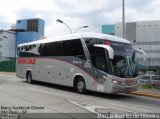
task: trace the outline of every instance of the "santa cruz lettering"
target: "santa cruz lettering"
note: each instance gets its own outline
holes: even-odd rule
[[[36,59],[34,58],[18,58],[18,64],[36,64]]]

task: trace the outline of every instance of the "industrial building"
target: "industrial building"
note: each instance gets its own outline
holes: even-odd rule
[[[160,20],[156,20],[158,21],[145,21],[133,22],[127,23],[125,24],[126,28],[126,39],[127,39],[132,42],[135,47],[144,50],[146,53],[146,59],[144,62],[143,55],[139,54],[136,54],[138,59],[138,63],[144,66],[151,67],[160,67],[160,31]],[[118,23],[114,25],[112,25],[112,28],[111,27],[111,25],[106,25],[105,24],[105,28],[103,24],[102,28],[102,31],[103,33],[114,34],[117,36],[122,37],[123,34],[122,29],[122,23]],[[108,29],[106,27],[110,28],[112,29],[107,30]],[[114,26],[114,31],[113,29]]]
[[[18,20],[17,19],[15,28],[11,29],[11,30],[16,32],[16,47],[19,44],[29,42],[40,39],[44,37],[44,27],[45,23],[44,20],[37,18],[33,18],[35,19],[24,19]]]

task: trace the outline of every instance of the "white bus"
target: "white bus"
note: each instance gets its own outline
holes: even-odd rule
[[[67,36],[61,37],[49,38],[27,43],[22,44],[18,45],[17,49],[16,70],[16,76],[22,78],[26,78],[28,83],[32,83],[34,81],[38,81],[50,83],[72,87],[79,93],[83,93],[87,90],[106,93],[120,93],[136,91],[139,84],[139,81],[136,68],[135,50],[132,45],[129,41],[115,36],[103,34],[93,33],[80,33],[76,34],[72,34]]]

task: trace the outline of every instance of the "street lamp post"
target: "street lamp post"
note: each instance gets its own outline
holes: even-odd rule
[[[136,40],[133,41],[134,45],[134,49],[136,45]]]
[[[122,0],[122,25],[123,29],[122,27],[123,31],[123,38],[126,38],[126,34],[125,23],[125,0]]]
[[[151,85],[151,75],[150,64],[151,54],[149,57],[149,85]],[[151,51],[151,44],[149,47]]]
[[[84,28],[88,28],[90,26],[80,26],[82,27],[78,27],[74,32],[75,34],[79,29]]]
[[[71,35],[72,33],[72,31],[68,25],[61,20],[59,19],[55,20],[60,23],[61,23],[65,24],[70,31]]]

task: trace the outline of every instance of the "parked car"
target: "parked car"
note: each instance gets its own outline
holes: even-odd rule
[[[155,86],[160,86],[160,76],[159,75],[155,75],[151,77],[151,84]]]
[[[150,75],[147,73],[139,76],[140,80],[140,83],[143,84],[149,84],[149,80],[150,82],[150,84],[156,86],[160,86],[160,75],[155,74],[151,73]]]

